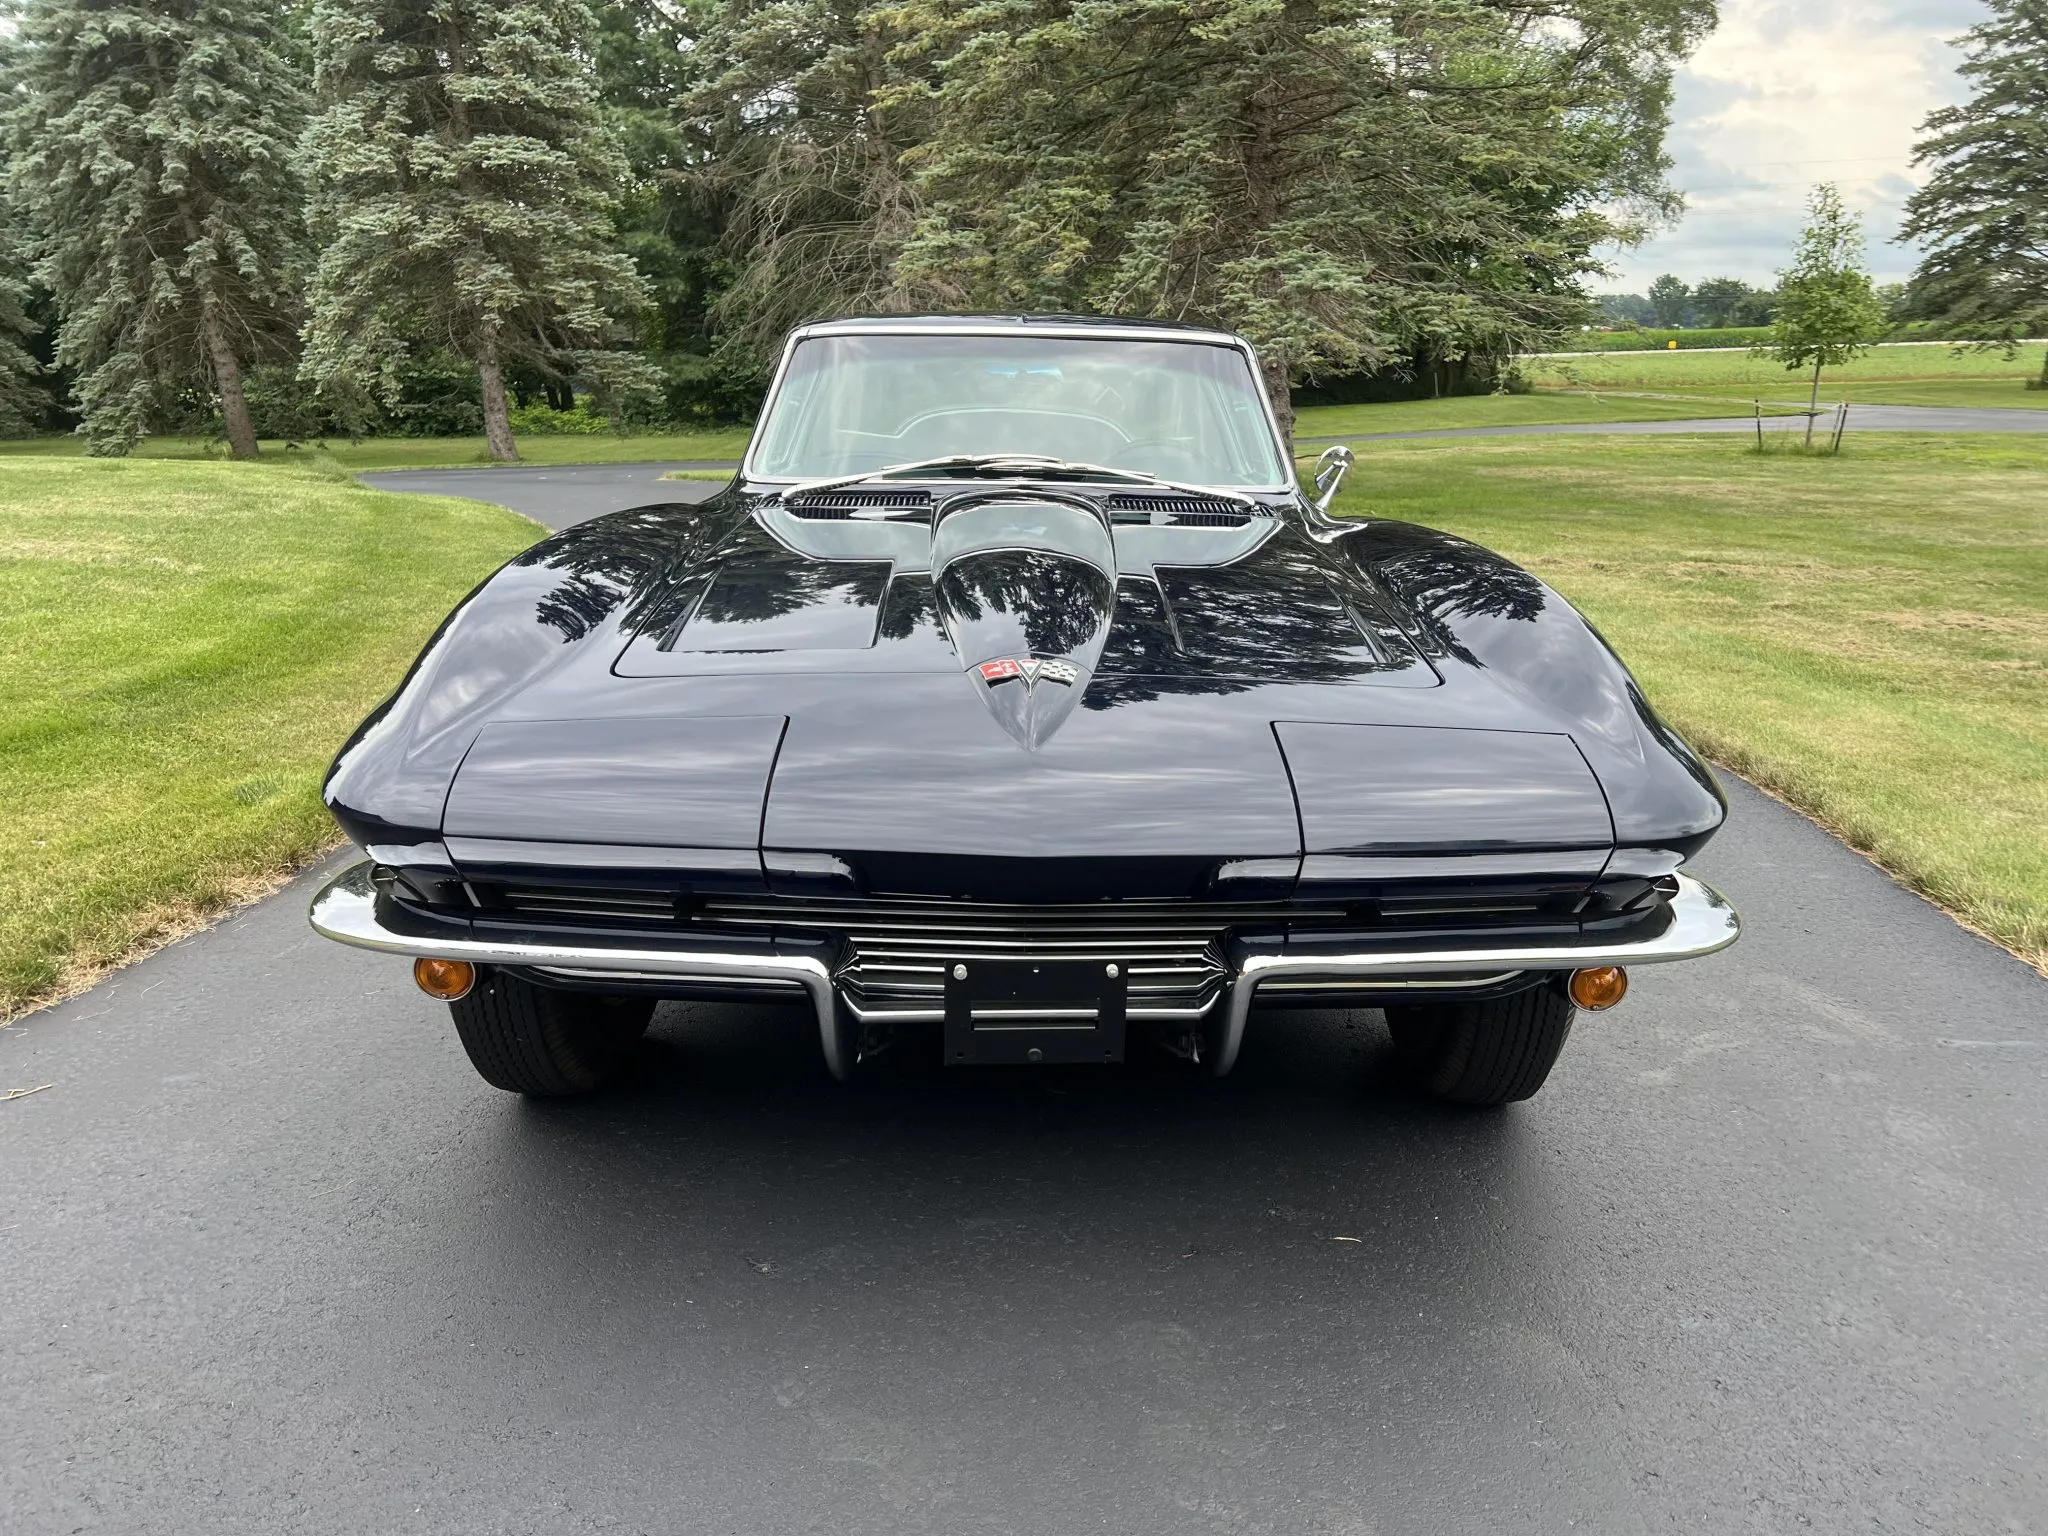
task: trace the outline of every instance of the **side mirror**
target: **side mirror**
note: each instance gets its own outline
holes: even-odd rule
[[[1328,511],[1347,473],[1356,460],[1352,450],[1342,445],[1333,445],[1325,450],[1318,459],[1313,478],[1316,495],[1313,504],[1318,512]]]

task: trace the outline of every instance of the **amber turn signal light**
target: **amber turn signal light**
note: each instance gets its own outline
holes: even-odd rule
[[[1580,969],[1571,974],[1568,986],[1570,998],[1579,1008],[1591,1011],[1605,1010],[1621,1002],[1628,991],[1628,978],[1625,969],[1613,965]]]
[[[476,980],[476,969],[470,962],[437,958],[419,958],[414,963],[413,972],[415,981],[422,991],[439,1000],[451,1002],[466,996],[472,989]]]

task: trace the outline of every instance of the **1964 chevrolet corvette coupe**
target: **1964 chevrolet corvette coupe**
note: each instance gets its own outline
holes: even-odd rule
[[[1350,455],[1333,449],[1306,490],[1282,448],[1249,345],[1227,333],[1145,323],[1030,318],[825,322],[792,335],[741,471],[710,501],[625,510],[567,530],[521,554],[467,598],[334,762],[324,793],[366,858],[318,894],[311,919],[331,939],[407,956],[491,1084],[532,1095],[591,1090],[622,1065],[661,998],[786,1001],[810,1010],[829,1070],[842,1076],[882,1046],[940,1051],[951,1064],[1116,1062],[1141,1043],[1227,1073],[1248,1030],[1283,1006],[1384,1010],[1397,1054],[1431,1092],[1475,1105],[1526,1098],[1544,1082],[1579,1010],[1618,1002],[1629,966],[1705,955],[1736,939],[1735,912],[1681,866],[1721,825],[1726,804],[1708,767],[1655,715],[1622,662],[1558,594],[1501,556],[1420,525],[1325,513]]]

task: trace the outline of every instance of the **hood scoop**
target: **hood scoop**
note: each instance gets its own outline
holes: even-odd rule
[[[946,507],[932,535],[933,588],[940,620],[968,679],[998,724],[1027,751],[1037,751],[1072,714],[1098,665],[1111,622],[1116,594],[1116,551],[1102,513],[1090,502],[1003,493],[999,498],[977,498]]]

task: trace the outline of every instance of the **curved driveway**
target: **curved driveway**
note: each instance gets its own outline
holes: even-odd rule
[[[1497,1115],[1455,1112],[1414,1099],[1393,1078],[1377,1014],[1259,1018],[1237,1075],[1217,1083],[1162,1061],[1116,1071],[950,1073],[888,1058],[848,1087],[827,1080],[800,1012],[665,1006],[629,1081],[595,1101],[530,1105],[484,1088],[402,963],[317,941],[302,918],[316,876],[0,1034],[0,1089],[52,1086],[0,1107],[0,1527],[8,1532],[837,1533],[1402,1533],[2028,1531],[2048,1526],[2048,1201],[2048,982],[1907,893],[1807,822],[1737,783],[1733,824],[1699,864],[1746,912],[1745,942],[1702,963],[1642,971],[1624,1008],[1585,1020],[1543,1096]]]

